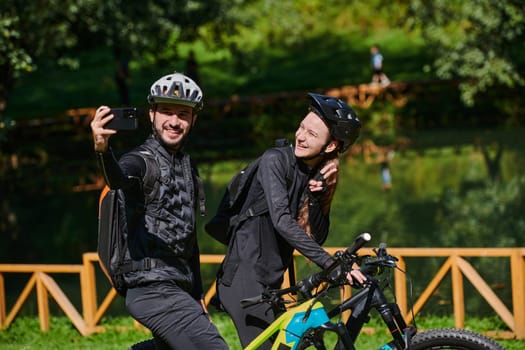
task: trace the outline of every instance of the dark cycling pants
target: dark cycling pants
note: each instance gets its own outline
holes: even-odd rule
[[[256,280],[252,269],[241,265],[237,270],[230,286],[227,286],[221,283],[218,284],[218,294],[222,305],[231,318],[235,326],[243,348],[245,347],[276,319],[276,314],[268,304],[262,303],[242,309],[240,305],[240,300],[259,295],[264,291],[265,286]],[[263,344],[259,349],[270,349],[272,344],[271,339]]]
[[[168,350],[181,349],[185,350],[196,349],[228,349],[227,345],[198,302],[188,293],[173,283],[154,283],[129,289],[126,296],[126,308],[133,318],[152,331],[156,350]]]

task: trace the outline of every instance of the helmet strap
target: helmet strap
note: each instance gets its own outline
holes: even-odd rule
[[[157,132],[155,128],[155,121],[157,109],[158,104],[154,104],[152,107],[153,113],[153,117],[151,121],[152,134],[153,134],[155,138],[160,139],[157,136]]]

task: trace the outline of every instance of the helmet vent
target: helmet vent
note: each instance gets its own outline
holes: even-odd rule
[[[175,72],[175,73],[162,77],[153,84],[151,88],[151,93],[148,97],[148,101],[151,103],[171,103],[187,105],[198,110],[202,108],[202,92],[199,86],[194,81],[180,73]]]

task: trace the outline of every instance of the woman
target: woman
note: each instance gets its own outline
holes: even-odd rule
[[[322,268],[330,265],[334,259],[320,246],[326,240],[329,224],[329,210],[337,182],[338,164],[337,154],[345,151],[358,137],[361,124],[354,111],[340,99],[309,93],[311,99],[310,110],[301,122],[296,132],[294,148],[271,148],[263,154],[243,208],[247,208],[264,198],[269,210],[261,215],[250,217],[235,228],[229,243],[228,250],[218,275],[218,293],[222,305],[232,318],[244,348],[276,318],[276,312],[264,303],[242,309],[239,300],[261,294],[265,288],[279,288],[282,283],[284,273],[293,263],[293,253],[295,249]],[[350,283],[364,281],[365,277],[356,270],[348,277]],[[268,341],[262,348],[271,348]],[[293,151],[293,157],[284,153]]]

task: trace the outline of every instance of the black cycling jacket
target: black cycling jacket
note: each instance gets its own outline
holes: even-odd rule
[[[282,283],[284,272],[292,263],[294,248],[319,266],[324,267],[332,262],[331,256],[320,246],[325,240],[328,232],[329,222],[328,214],[323,215],[320,203],[312,200],[309,209],[310,224],[316,240],[311,238],[297,222],[297,215],[307,190],[308,182],[317,170],[311,170],[294,157],[288,157],[282,152],[293,152],[291,148],[270,148],[263,155],[256,175],[256,179],[252,184],[244,207],[247,208],[261,197],[265,198],[269,209],[267,213],[259,216],[251,217],[241,224],[233,234],[228,250],[219,275],[222,284],[229,285],[240,264],[251,267],[258,281],[266,285],[274,285]],[[293,167],[293,174],[292,179],[287,179],[287,174],[289,167]],[[291,164],[287,163],[287,158],[293,158]]]

